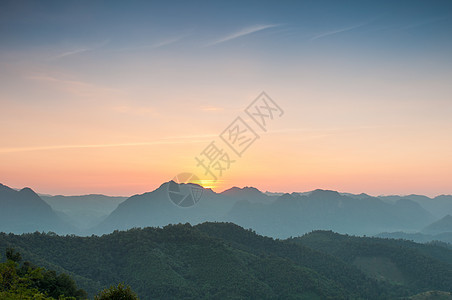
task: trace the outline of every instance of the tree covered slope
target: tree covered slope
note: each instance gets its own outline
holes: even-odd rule
[[[130,285],[142,299],[161,299],[176,298],[199,299],[242,299],[387,299],[410,296],[432,290],[452,291],[452,269],[450,263],[452,255],[449,249],[436,246],[400,243],[392,240],[356,238],[325,232],[316,232],[297,239],[279,240],[261,236],[231,223],[205,223],[195,226],[187,224],[171,225],[161,228],[132,229],[101,236],[83,237],[36,233],[20,235],[0,234],[0,251],[7,247],[15,247],[26,259],[43,266],[50,266],[57,271],[70,273],[80,286],[92,295],[102,288],[120,282]],[[353,257],[371,255],[374,240],[381,244],[376,251],[396,251],[396,254],[387,254],[394,264],[399,269],[405,281],[395,282],[375,277],[373,273],[362,267],[368,262],[362,261],[358,265]],[[349,239],[353,242],[348,244],[342,242]],[[418,274],[419,269],[425,274]],[[411,271],[414,276],[408,276]]]

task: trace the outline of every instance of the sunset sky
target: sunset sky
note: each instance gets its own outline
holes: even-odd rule
[[[203,177],[195,158],[213,141],[236,160],[214,185],[217,192],[233,186],[253,186],[263,191],[283,192],[306,191],[318,188],[375,195],[388,194],[452,194],[452,1],[440,1],[262,1],[160,1],[0,1],[0,183],[16,188],[29,187],[40,193],[68,195],[94,193],[127,196],[152,190],[182,172],[193,172]],[[260,136],[240,157],[236,156],[218,136],[240,115]],[[271,121],[265,133],[243,111],[263,90],[283,109],[284,114]]]

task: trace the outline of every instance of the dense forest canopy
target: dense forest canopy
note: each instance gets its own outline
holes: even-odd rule
[[[434,290],[452,292],[452,251],[440,244],[419,244],[407,241],[376,238],[356,237],[338,234],[328,231],[315,231],[298,238],[282,240],[262,236],[231,223],[205,223],[193,226],[187,223],[156,228],[137,228],[125,231],[116,231],[108,235],[83,237],[73,235],[61,236],[52,233],[14,234],[0,234],[0,247],[2,251],[10,247],[17,249],[25,260],[56,271],[48,275],[55,277],[69,275],[92,297],[102,290],[116,285],[120,282],[130,286],[141,299],[185,298],[192,299],[227,298],[286,299],[304,297],[308,299],[384,299],[410,296]]]

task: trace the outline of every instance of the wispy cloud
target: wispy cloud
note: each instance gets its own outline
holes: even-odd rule
[[[0,153],[30,152],[33,151],[60,150],[71,149],[103,148],[127,147],[144,146],[161,145],[178,144],[197,143],[201,143],[206,141],[206,139],[210,139],[217,136],[216,134],[203,134],[201,135],[170,136],[153,141],[138,142],[118,143],[94,144],[83,144],[61,145],[32,146],[24,147],[20,147],[0,148]]]
[[[54,57],[54,59],[57,59],[72,55],[77,54],[88,51],[90,49],[86,48],[81,48],[83,49],[79,49],[75,50],[62,53]]]
[[[215,45],[229,41],[248,35],[267,29],[277,27],[281,25],[277,24],[268,24],[266,25],[256,25],[249,27],[244,28],[236,32],[224,37],[211,42],[206,45],[207,46],[211,46]]]
[[[180,37],[170,38],[157,43],[151,45],[147,48],[154,49],[166,46],[177,42],[183,38],[183,36],[178,36]]]
[[[88,51],[92,51],[102,47],[109,43],[110,40],[106,39],[108,40],[101,41],[101,42],[91,46],[75,47],[75,49],[70,49],[72,50],[65,51],[49,59],[54,60],[55,60],[74,55],[80,54]]]
[[[363,26],[367,24],[368,23],[362,23],[360,24],[351,26],[338,29],[330,31],[315,35],[310,39],[311,41],[323,38],[334,35],[350,31],[354,30]]]
[[[113,88],[108,87],[100,86],[86,82],[79,81],[59,78],[51,75],[43,74],[39,74],[37,75],[27,76],[27,78],[33,80],[52,85],[57,88],[66,92],[79,96],[89,96],[110,95],[117,94],[120,90]]]
[[[148,44],[129,47],[123,48],[118,49],[117,51],[121,51],[142,50],[151,50],[156,49],[170,45],[178,42],[188,35],[187,34],[183,35],[182,35],[165,39],[164,39],[160,41]]]
[[[28,152],[33,151],[57,150],[72,149],[95,148],[107,148],[120,147],[143,146],[158,145],[167,144],[196,143],[205,142],[205,140],[162,140],[160,141],[146,142],[128,143],[106,144],[95,144],[73,145],[54,145],[44,146],[28,147],[6,148],[0,148],[0,153]]]
[[[373,125],[371,126],[357,126],[341,127],[337,127],[315,128],[284,128],[276,130],[271,130],[267,132],[272,133],[281,133],[302,132],[322,132],[329,133],[348,132],[364,130],[368,130],[384,128],[404,127],[406,126],[400,125],[401,126],[391,125]]]

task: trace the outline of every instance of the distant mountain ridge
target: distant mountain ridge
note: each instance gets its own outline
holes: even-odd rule
[[[448,233],[452,233],[452,216],[450,215],[446,215],[446,216],[439,220],[429,225],[422,230],[423,233],[433,234]]]
[[[383,237],[388,238],[409,240],[421,243],[436,242],[442,242],[447,243],[452,245],[452,215],[446,215],[446,216],[430,224],[418,232],[403,232],[399,231],[395,232],[383,232],[376,235],[378,237]]]
[[[129,197],[121,197],[109,196],[98,194],[90,194],[88,195],[68,196],[58,195],[54,196],[48,195],[41,195],[40,197],[47,203],[61,216],[80,230],[86,230],[97,225],[109,215],[121,202],[125,201]]]
[[[295,236],[315,230],[332,230],[342,233],[361,235],[374,235],[384,232],[419,232],[437,219],[433,213],[425,208],[420,202],[437,201],[424,196],[389,196],[375,197],[362,193],[358,195],[318,189],[310,192],[276,193],[264,193],[253,187],[233,187],[218,194],[210,189],[203,189],[201,200],[192,207],[181,208],[170,201],[168,194],[169,181],[153,191],[127,198],[98,195],[72,196],[42,196],[46,203],[29,188],[17,191],[1,185],[0,194],[3,190],[2,205],[13,206],[19,211],[22,204],[28,202],[26,211],[31,215],[23,214],[10,214],[4,217],[0,231],[10,232],[54,231],[60,233],[72,233],[85,235],[110,233],[115,230],[124,230],[136,227],[159,226],[188,222],[192,224],[199,224],[207,221],[220,222],[233,222],[246,228],[251,228],[260,234],[281,238]],[[449,196],[439,196],[440,205],[447,207]],[[14,202],[9,195],[21,194],[22,201]],[[38,218],[40,210],[47,210],[48,218]],[[33,205],[41,206],[41,209],[32,210]]]
[[[392,204],[386,203],[375,197],[356,198],[342,195],[335,191],[315,190],[310,193],[302,194],[295,193],[283,195],[277,198],[275,202],[265,206],[243,202],[237,204],[231,212],[232,221],[247,228],[255,228],[259,233],[272,236],[281,237],[294,236],[317,229],[333,230],[344,233],[348,233],[361,235],[365,234],[372,235],[383,231],[406,230],[419,230],[435,219],[432,215],[414,202],[404,202]]]
[[[195,206],[181,209],[168,200],[168,183],[164,183],[157,189],[152,192],[133,196],[123,202],[102,222],[93,231],[98,234],[111,232],[116,229],[122,230],[135,227],[160,226],[182,222],[196,224],[208,221],[233,222],[246,228],[251,228],[264,235],[283,238],[302,234],[317,229],[329,229],[345,233],[373,235],[385,231],[418,231],[435,220],[431,214],[414,201],[407,199],[393,203],[388,203],[378,198],[362,194],[354,197],[327,190],[317,190],[307,193],[297,193],[278,195],[266,194],[253,187],[240,188],[234,187],[221,193],[216,193],[209,189],[205,189],[202,198]]]
[[[0,185],[0,231],[18,233],[40,231],[53,231],[58,233],[73,232],[77,231],[73,227],[59,217],[52,209],[50,205],[45,202],[30,188],[24,188],[18,191],[1,184]]]
[[[419,232],[415,233],[397,232],[383,232],[374,236],[376,237],[394,239],[400,239],[409,241],[413,241],[419,243],[436,243],[445,244],[443,243],[450,244],[448,247],[452,247],[452,232],[448,232],[437,234],[428,234]]]
[[[417,195],[411,194],[412,195],[400,196],[395,195],[389,196],[379,196],[379,198],[386,202],[393,203],[399,200],[404,199],[408,199],[418,203],[420,205],[426,210],[428,211],[438,219],[442,218],[447,215],[452,215],[452,195],[442,195],[432,198],[425,196],[421,195]]]

